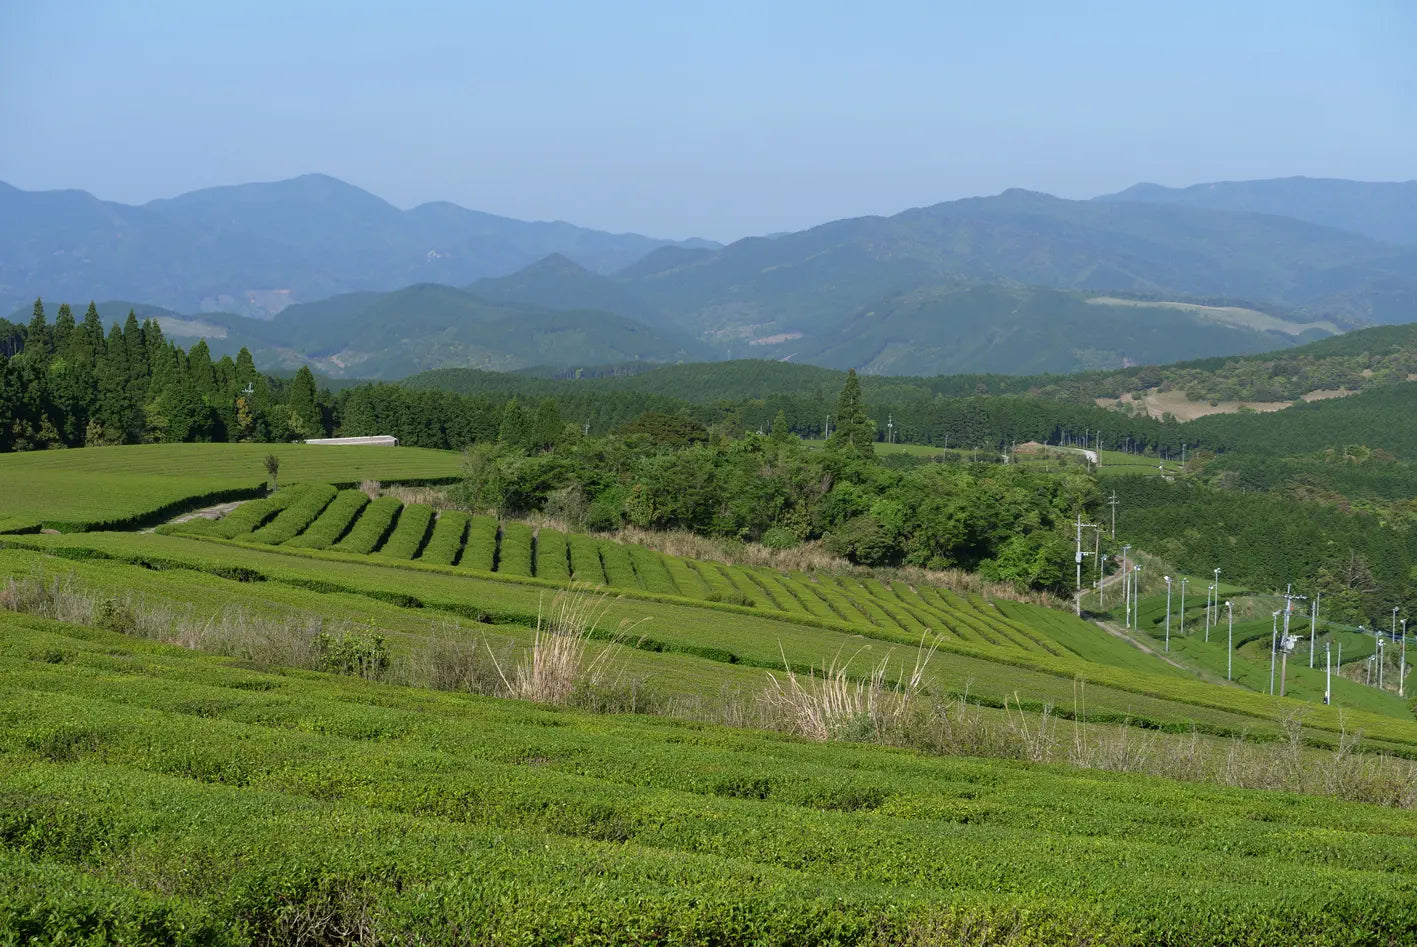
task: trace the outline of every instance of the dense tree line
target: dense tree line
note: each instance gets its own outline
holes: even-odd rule
[[[1369,624],[1398,605],[1410,611],[1417,603],[1412,591],[1417,563],[1417,530],[1407,523],[1395,523],[1379,515],[1275,492],[1259,493],[1217,489],[1188,481],[1169,482],[1157,477],[1118,477],[1108,482],[1119,498],[1118,530],[1133,543],[1194,575],[1205,575],[1218,566],[1224,578],[1265,591],[1282,591],[1292,582],[1300,594],[1322,593],[1323,613],[1326,618]]]
[[[896,470],[876,462],[873,426],[863,406],[857,379],[850,375],[834,408],[840,420],[824,450],[808,449],[779,416],[767,433],[729,439],[684,414],[646,413],[606,436],[587,436],[575,425],[559,424],[553,401],[546,400],[530,411],[515,400],[504,405],[504,418],[523,412],[516,422],[502,424],[497,437],[470,448],[468,474],[459,494],[468,507],[504,513],[540,510],[563,516],[581,528],[608,530],[630,524],[649,529],[671,529],[786,546],[819,538],[833,551],[863,565],[912,564],[933,568],[962,567],[1021,587],[1063,592],[1069,588],[1072,547],[1066,524],[1075,514],[1097,507],[1096,482],[1085,474],[1048,475],[1004,465],[915,463]]]
[[[278,441],[324,435],[333,421],[333,402],[318,393],[313,375],[305,368],[287,383],[259,374],[248,351],[214,360],[204,340],[185,351],[166,340],[156,320],[139,321],[131,311],[123,324],[114,323],[106,330],[92,302],[82,320],[76,320],[68,304],[61,305],[51,325],[41,301],[36,300],[30,322],[19,326],[0,319],[0,451],[164,441]]]

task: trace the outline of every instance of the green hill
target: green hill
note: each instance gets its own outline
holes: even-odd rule
[[[233,351],[245,344],[262,365],[289,369],[305,363],[330,376],[398,377],[449,365],[510,370],[535,365],[575,366],[634,360],[671,361],[693,356],[700,350],[688,340],[611,313],[581,309],[559,311],[488,302],[465,291],[428,283],[389,293],[357,293],[290,307],[268,322],[234,318],[224,320],[225,336],[212,344],[216,351]]]

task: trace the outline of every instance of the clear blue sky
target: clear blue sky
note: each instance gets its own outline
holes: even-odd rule
[[[1417,178],[1417,4],[1404,0],[1183,3],[1117,2],[664,2],[368,3],[8,0],[0,8],[0,179],[26,189],[77,187],[109,199],[135,203],[204,186],[326,172],[404,206],[440,199],[524,219],[562,219],[597,228],[728,239],[1021,187],[1084,198],[1146,180],[1168,184],[1300,174],[1382,180]]]

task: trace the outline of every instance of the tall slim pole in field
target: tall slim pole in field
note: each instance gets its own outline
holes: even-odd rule
[[[1206,641],[1210,642],[1210,598],[1213,594],[1219,601],[1220,594],[1216,592],[1214,585],[1206,585]],[[1216,621],[1220,621],[1220,604],[1217,600],[1216,607]]]
[[[1228,601],[1225,604],[1227,609],[1228,617],[1227,660],[1227,681],[1232,680],[1233,644],[1233,607],[1232,602]]]
[[[1139,582],[1141,569],[1140,565],[1133,565],[1133,602],[1134,606],[1132,611],[1133,621],[1133,630],[1139,630]]]
[[[1213,570],[1214,574],[1215,594],[1216,611],[1215,618],[1215,622],[1218,623],[1218,614],[1220,589],[1219,576],[1221,570],[1218,567]]]
[[[1185,618],[1185,593],[1188,582],[1188,577],[1183,576],[1181,580],[1179,621],[1179,632],[1184,638],[1185,630],[1184,626]]]
[[[1111,508],[1111,537],[1114,541],[1116,537],[1115,530],[1117,499],[1115,490],[1114,489],[1108,502]]]
[[[1270,695],[1274,695],[1274,684],[1278,630],[1278,618],[1279,612],[1277,611],[1272,614],[1273,623],[1272,636],[1271,661],[1269,691]]]
[[[1402,626],[1401,633],[1399,682],[1399,697],[1405,696],[1405,661],[1406,639],[1406,627],[1407,621],[1404,617],[1401,621]]]
[[[1165,627],[1165,642],[1164,651],[1169,654],[1169,639],[1171,620],[1171,597],[1172,581],[1170,575],[1165,575],[1164,579],[1166,583],[1167,591],[1167,597]]]
[[[1331,704],[1331,642],[1326,642],[1326,670],[1324,700],[1325,705]]]

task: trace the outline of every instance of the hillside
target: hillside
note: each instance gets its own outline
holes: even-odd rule
[[[481,277],[510,273],[551,253],[562,253],[597,272],[621,268],[671,242],[633,234],[609,234],[558,222],[523,222],[436,202],[403,211],[364,191],[328,176],[313,174],[284,181],[212,188],[136,206],[103,201],[81,191],[25,192],[0,182],[0,214],[9,224],[0,239],[0,310],[27,303],[38,297],[135,299],[182,312],[228,311],[266,317],[289,305],[353,291],[381,291],[419,282],[466,283]],[[714,246],[704,241],[688,241],[688,246]]]
[[[18,307],[37,296],[135,299],[180,313],[225,312],[267,316],[294,304],[422,284],[466,285],[489,302],[552,311],[601,310],[696,342],[705,356],[787,359],[872,372],[927,374],[970,370],[1007,373],[1066,372],[1270,350],[1357,326],[1410,321],[1417,312],[1417,249],[1274,213],[1146,200],[1071,201],[1019,190],[914,209],[892,216],[839,220],[803,231],[738,241],[728,246],[603,234],[562,224],[528,224],[435,203],[404,211],[335,179],[313,175],[282,182],[210,189],[137,207],[101,202],[81,192],[30,193],[0,187],[0,208],[16,224],[0,244],[0,303]],[[467,342],[435,311],[417,316],[415,333],[389,327],[385,364],[364,363],[363,374],[382,377],[436,365],[576,365],[654,357],[617,343],[570,359],[536,359],[537,344],[512,332],[494,353]],[[366,347],[371,340],[301,334],[287,321],[270,332],[217,322],[291,358]],[[1395,200],[1380,219],[1403,220],[1405,203]],[[1367,213],[1356,198],[1344,226]],[[445,357],[427,357],[448,338],[454,339]]]
[[[1158,296],[1242,300],[1304,314],[1301,322],[1323,317],[1349,325],[1401,321],[1412,312],[1414,281],[1408,274],[1415,252],[1351,234],[1282,217],[1150,204],[1068,201],[1021,190],[914,209],[892,217],[843,220],[772,239],[747,239],[710,253],[684,256],[678,264],[648,272],[638,268],[624,273],[625,284],[662,308],[668,318],[728,338],[752,339],[776,331],[821,332],[895,294],[957,282],[1006,283],[1092,291],[1118,291]]]
[[[1397,182],[1363,182],[1346,180],[1293,177],[1277,179],[1204,183],[1174,189],[1154,184],[1139,184],[1117,193],[1097,197],[1098,202],[1139,202],[1283,216],[1359,234],[1388,243],[1417,247],[1417,181]]]
[[[553,310],[489,302],[460,289],[425,283],[389,293],[358,293],[292,306],[266,322],[229,316],[220,320],[223,337],[210,343],[216,352],[233,352],[246,345],[261,363],[276,369],[292,369],[306,363],[330,377],[395,378],[425,370],[454,365],[506,371],[537,365],[573,366],[637,360],[674,361],[702,353],[700,346],[667,330],[653,328],[610,312],[587,310]]]

